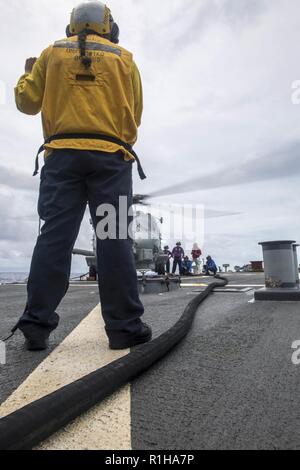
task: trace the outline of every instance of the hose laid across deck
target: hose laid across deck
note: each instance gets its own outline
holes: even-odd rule
[[[113,393],[122,386],[131,381],[148,369],[156,362],[163,357],[186,336],[192,325],[197,310],[201,302],[207,298],[214,288],[225,286],[228,282],[227,278],[218,277],[222,282],[213,282],[189,303],[181,317],[173,327],[159,337],[152,341],[136,348],[127,355],[72,383],[0,419],[0,450],[24,450],[32,448],[65,426],[80,415]]]

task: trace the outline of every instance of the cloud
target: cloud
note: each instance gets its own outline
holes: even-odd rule
[[[185,3],[184,8],[180,5],[173,13],[165,26],[164,30],[170,31],[168,37],[171,49],[178,52],[190,47],[194,43],[198,43],[210,29],[216,30],[218,28],[227,27],[235,29],[237,31],[242,31],[252,25],[266,10],[266,2],[263,0],[238,0],[204,0],[196,2],[192,0]]]
[[[234,26],[238,25],[244,27],[250,24],[254,21],[258,19],[262,14],[266,12],[268,3],[270,6],[270,2],[263,0],[251,0],[249,3],[249,0],[224,0],[221,4],[221,11],[224,16],[229,23]]]
[[[234,166],[227,166],[211,174],[198,176],[191,179],[151,193],[149,197],[156,197],[175,194],[180,194],[195,191],[220,188],[228,186],[235,186],[243,184],[250,184],[255,182],[286,178],[298,176],[300,172],[300,140],[289,144],[264,156],[254,159],[243,160]]]
[[[8,167],[0,163],[0,185],[1,185],[18,190],[35,191],[37,188],[37,182],[38,178],[34,178],[29,174],[11,167]]]

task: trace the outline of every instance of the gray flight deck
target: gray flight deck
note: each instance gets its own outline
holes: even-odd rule
[[[187,338],[166,357],[146,373],[131,384],[130,428],[132,449],[174,450],[205,449],[300,449],[300,365],[292,364],[292,344],[300,338],[300,304],[296,302],[254,302],[254,289],[260,289],[264,281],[263,274],[229,274],[230,286],[216,292],[200,306],[194,325]],[[182,289],[167,294],[142,296],[145,307],[145,321],[150,323],[156,336],[167,330],[180,316],[185,306],[211,279],[185,278]],[[7,364],[0,367],[0,402],[5,401],[50,352],[31,353],[24,351],[21,335],[17,334],[9,342],[7,348]],[[87,285],[73,284],[59,310],[61,322],[51,341],[51,350],[61,343],[64,339],[98,303],[96,284]],[[0,289],[1,312],[0,337],[4,337],[16,321],[24,306],[26,286],[2,285]]]

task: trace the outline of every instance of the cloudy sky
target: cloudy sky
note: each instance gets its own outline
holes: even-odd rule
[[[158,193],[157,202],[204,204],[208,214],[205,225],[204,253],[214,255],[218,264],[227,262],[241,265],[262,256],[257,242],[274,239],[300,239],[299,199],[300,149],[300,95],[296,88],[300,75],[298,46],[300,42],[300,0],[111,0],[109,4],[121,30],[121,45],[133,51],[144,82],[145,108],[143,122],[136,148],[142,159],[149,179],[141,183],[135,173],[135,191],[139,193]],[[31,176],[37,147],[41,144],[42,135],[39,116],[31,117],[19,113],[15,108],[13,89],[23,70],[26,57],[37,56],[52,42],[62,37],[75,0],[0,0],[1,8],[0,140],[0,271],[27,270],[38,229],[36,206],[39,179]],[[82,227],[77,246],[89,249],[91,236],[88,217]],[[73,265],[73,271],[85,271],[84,261],[76,258]],[[170,186],[174,195],[165,197],[163,189]],[[236,215],[213,217],[224,212]]]

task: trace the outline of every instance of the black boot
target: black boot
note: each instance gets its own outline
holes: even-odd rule
[[[122,338],[114,338],[110,337],[109,341],[109,345],[110,349],[115,350],[121,350],[130,348],[147,342],[151,341],[152,337],[152,331],[150,327],[146,324],[142,322],[142,326],[140,332],[134,335],[129,335]]]
[[[31,324],[24,324],[18,327],[22,332],[25,338],[25,346],[28,351],[42,351],[48,349],[49,345],[49,340],[50,332],[48,329]]]
[[[41,338],[37,339],[27,338],[25,340],[25,346],[28,351],[42,351],[48,349],[49,345],[49,338]]]

